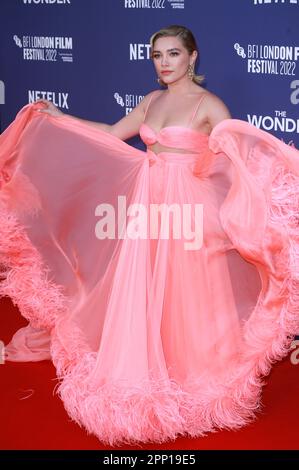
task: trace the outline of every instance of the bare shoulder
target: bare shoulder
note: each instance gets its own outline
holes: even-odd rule
[[[231,119],[231,114],[227,106],[222,99],[213,93],[206,90],[206,95],[203,104],[206,115],[209,122],[212,128],[219,122],[225,119]]]
[[[206,95],[204,102],[206,109],[216,112],[223,113],[231,117],[230,112],[227,106],[221,98],[213,93],[208,91],[205,91]]]

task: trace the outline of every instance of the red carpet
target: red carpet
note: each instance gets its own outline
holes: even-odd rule
[[[0,449],[102,449],[109,450],[113,448],[104,446],[93,436],[87,435],[86,431],[71,421],[66,412],[61,401],[55,394],[55,386],[57,382],[54,368],[50,361],[43,361],[38,363],[9,363],[0,365],[1,380],[0,399],[1,406],[0,417]],[[289,357],[275,365],[264,388],[263,401],[264,406],[256,421],[249,426],[238,431],[222,431],[197,439],[180,438],[173,442],[159,446],[154,444],[140,447],[126,446],[117,449],[226,449],[299,449],[298,435],[299,409],[297,404],[299,392],[299,384],[298,378],[299,365],[293,365]],[[17,309],[12,306],[11,302],[7,299],[1,301],[0,340],[6,343],[17,328],[27,324],[20,316]]]

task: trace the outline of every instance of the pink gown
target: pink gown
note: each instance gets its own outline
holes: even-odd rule
[[[293,147],[241,120],[229,119],[220,122],[209,136],[190,127],[168,126],[156,132],[143,121],[139,134],[147,146],[157,142],[175,151],[152,152],[136,149],[107,132],[93,128],[69,116],[55,117],[36,111],[41,104],[25,105],[0,138],[1,188],[0,260],[1,272],[0,296],[9,296],[29,323],[16,333],[6,348],[7,361],[53,360],[59,380],[58,392],[71,418],[97,436],[101,442],[113,445],[141,442],[163,442],[184,435],[195,437],[221,428],[236,429],[251,421],[260,407],[262,385],[273,363],[287,355],[294,335],[299,331],[299,212],[299,152]],[[153,204],[163,204],[170,208],[192,208],[184,214],[199,238],[195,249],[188,230],[177,235],[177,225],[170,225],[169,234],[163,232],[167,213],[155,220],[147,216]],[[183,212],[173,210],[169,219],[178,221]]]

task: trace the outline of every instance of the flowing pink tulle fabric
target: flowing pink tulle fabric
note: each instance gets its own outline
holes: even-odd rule
[[[70,416],[105,443],[164,442],[180,435],[199,436],[219,428],[238,428],[248,423],[259,409],[264,375],[269,373],[272,363],[287,355],[294,334],[299,330],[299,212],[299,151],[267,133],[239,120],[224,120],[215,127],[210,136],[181,127],[164,128],[159,134],[159,141],[172,147],[185,149],[185,153],[143,151],[136,149],[107,132],[93,128],[69,116],[55,117],[37,112],[38,104],[22,107],[14,121],[0,137],[1,191],[0,257],[1,273],[0,296],[9,296],[29,322],[28,326],[18,331],[6,348],[7,359],[13,361],[35,361],[50,358],[55,365],[59,379],[58,391]],[[102,203],[111,204],[117,212],[119,195],[125,196],[127,207],[134,203],[148,208],[151,203],[203,204],[203,244],[199,250],[185,250],[184,239],[149,238],[115,237],[98,239],[95,229],[100,217],[95,208]],[[152,142],[154,131],[143,123],[139,132],[146,144]],[[116,218],[116,234],[122,223]]]

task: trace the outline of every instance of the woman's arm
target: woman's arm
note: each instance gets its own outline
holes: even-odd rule
[[[144,119],[145,110],[153,92],[148,93],[132,111],[117,122],[111,126],[110,133],[122,140],[126,140],[136,135],[138,135],[140,127]]]
[[[231,115],[229,110],[225,104],[220,98],[215,95],[211,93],[207,98],[205,104],[208,121],[212,129],[220,122],[225,119],[231,119]]]
[[[152,92],[143,98],[143,99],[129,114],[125,116],[117,122],[111,125],[105,123],[101,123],[93,121],[86,120],[78,117],[67,114],[69,116],[93,127],[104,130],[117,137],[122,140],[126,140],[138,134],[140,126],[143,120],[144,116],[145,108],[147,104]],[[40,112],[51,114],[52,116],[59,117],[63,116],[65,114],[61,111],[51,102],[47,100],[41,99],[36,101],[36,103],[41,102],[47,106],[39,109]]]
[[[35,101],[35,103],[42,103],[46,106],[38,109],[39,112],[49,114],[55,117],[61,117],[65,115],[69,116],[79,121],[89,125],[96,128],[104,130],[108,132],[110,131],[110,125],[104,123],[100,123],[93,121],[86,120],[72,115],[63,113],[63,112],[51,102],[47,100],[43,99],[38,99],[40,100]]]

